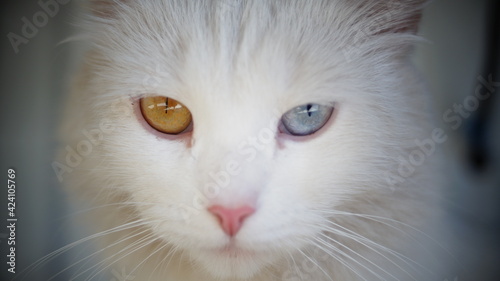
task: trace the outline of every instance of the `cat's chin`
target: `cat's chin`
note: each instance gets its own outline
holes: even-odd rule
[[[203,249],[196,253],[193,253],[193,256],[198,263],[203,266],[204,269],[216,279],[225,279],[234,280],[235,278],[245,280],[253,277],[264,268],[275,261],[275,258],[269,253],[255,251],[241,248],[234,246],[227,246],[222,248]]]

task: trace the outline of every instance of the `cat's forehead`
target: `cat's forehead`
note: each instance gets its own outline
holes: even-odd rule
[[[166,0],[164,4],[152,1],[156,4],[145,4],[126,11],[111,24],[105,26],[101,44],[101,51],[110,62],[107,71],[112,73],[114,81],[119,81],[135,95],[146,94],[157,94],[176,98],[185,102],[209,100],[216,100],[220,102],[236,100],[248,103],[255,101],[262,103],[272,103],[279,99],[286,99],[287,103],[297,105],[304,102],[319,102],[328,100],[327,94],[336,80],[336,75],[346,75],[340,73],[340,66],[334,66],[344,58],[336,58],[335,45],[336,37],[326,38],[323,33],[328,29],[329,21],[318,19],[312,19],[295,11],[279,14],[270,7],[263,5],[240,5],[225,7],[217,6],[209,9],[203,6],[183,7],[172,7]],[[255,13],[259,16],[248,16]]]
[[[383,63],[377,56],[361,56],[364,51],[356,52],[367,44],[352,32],[372,23],[368,17],[352,14],[343,1],[324,1],[315,5],[304,5],[301,1],[281,6],[278,11],[272,1],[258,4],[244,1],[232,4],[227,1],[139,1],[123,5],[117,17],[100,21],[95,41],[98,51],[105,60],[101,76],[115,84],[114,89],[127,89],[132,95],[155,94],[175,98],[185,103],[203,103],[207,101],[216,101],[230,105],[235,100],[250,106],[283,104],[284,108],[307,102],[330,102],[333,95],[341,95],[345,84],[356,85],[356,79],[361,80],[360,73],[367,72],[368,66]],[[376,63],[369,63],[370,58]]]

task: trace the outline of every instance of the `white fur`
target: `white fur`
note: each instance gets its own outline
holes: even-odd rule
[[[143,0],[112,3],[95,3],[90,7],[99,12],[89,16],[87,40],[92,44],[74,88],[63,133],[66,143],[75,148],[84,137],[81,130],[99,129],[99,124],[112,125],[78,167],[62,175],[69,188],[99,208],[99,214],[91,218],[97,230],[101,231],[135,221],[144,223],[100,237],[102,245],[107,246],[109,267],[120,268],[121,263],[138,280],[427,280],[443,280],[433,248],[440,251],[438,243],[429,237],[434,222],[439,221],[439,180],[435,154],[400,184],[388,185],[388,173],[397,174],[400,156],[407,159],[415,145],[414,140],[430,137],[431,132],[424,88],[408,59],[415,39],[412,20],[418,13],[422,1],[205,1]],[[194,123],[193,132],[182,136],[164,136],[148,128],[138,110],[138,98],[149,94],[166,96],[179,100],[192,111]],[[301,140],[277,133],[279,117],[292,107],[311,102],[335,105],[335,115],[321,132]],[[242,229],[231,243],[205,206],[213,203],[236,204],[256,199],[257,212],[246,220]],[[212,196],[206,196],[207,184],[217,183],[209,174],[228,175],[227,163],[238,163],[240,170]]]

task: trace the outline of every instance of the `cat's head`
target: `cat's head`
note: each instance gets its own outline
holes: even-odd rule
[[[134,207],[134,218],[144,221],[158,239],[186,255],[216,277],[249,277],[276,261],[288,258],[308,244],[321,245],[319,233],[328,229],[335,210],[366,210],[362,205],[381,194],[390,194],[386,170],[397,166],[396,158],[410,146],[421,121],[419,88],[407,60],[422,1],[331,1],[93,1],[89,36],[92,44],[78,90],[83,130],[101,129],[102,139],[71,175],[86,183],[81,188],[101,190],[95,194],[122,194]]]

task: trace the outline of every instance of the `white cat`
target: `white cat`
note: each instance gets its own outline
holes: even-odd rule
[[[91,45],[76,81],[66,116],[62,163],[54,169],[73,193],[96,206],[90,219],[99,233],[94,240],[102,246],[106,254],[98,268],[124,268],[135,280],[204,281],[219,280],[444,280],[441,243],[440,174],[435,144],[443,138],[439,131],[432,131],[424,88],[409,59],[424,1],[329,0],[319,1],[140,0],[91,1],[87,38]]]

